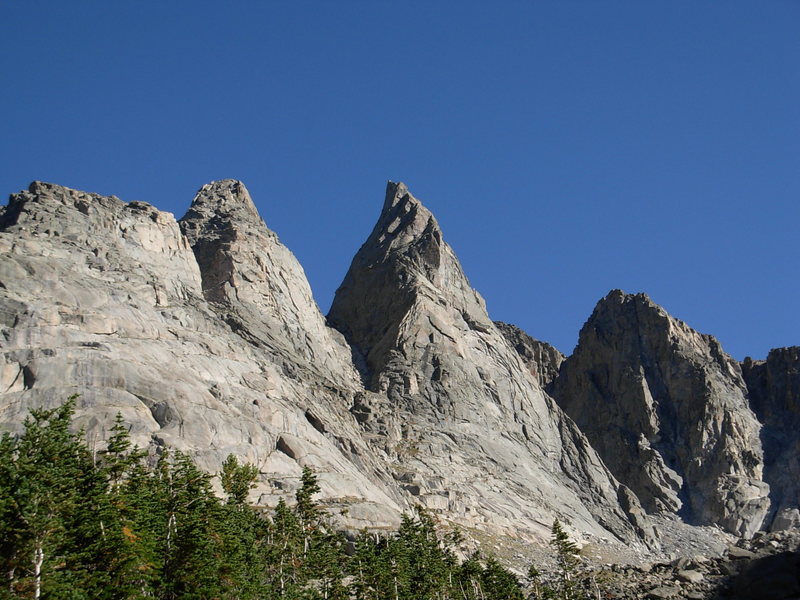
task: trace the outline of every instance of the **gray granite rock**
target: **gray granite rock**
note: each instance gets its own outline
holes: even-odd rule
[[[647,535],[648,524],[635,497],[630,495],[626,513],[618,496],[620,488],[576,426],[543,391],[539,383],[487,314],[483,298],[472,288],[433,215],[401,184],[389,183],[380,219],[354,260],[335,297],[328,320],[346,336],[359,358],[371,402],[354,406],[354,412],[369,432],[383,432],[382,446],[392,452],[392,466],[397,476],[430,493],[446,493],[448,516],[469,527],[490,521],[501,530],[524,532],[546,539],[554,516],[570,522],[577,531],[603,537],[612,532],[621,539],[634,540],[638,534]],[[638,530],[631,521],[633,512],[639,520]]]
[[[281,362],[287,373],[307,381],[312,370],[332,384],[352,391],[360,387],[347,344],[339,332],[326,326],[301,266],[294,256],[265,225],[243,183],[233,180],[222,180],[203,186],[197,194],[188,212],[180,221],[181,228],[192,247],[201,271],[203,293],[213,310],[243,338],[270,351],[272,360]]]
[[[263,222],[242,183],[228,179],[203,186],[181,222],[143,202],[129,202],[40,183],[11,198],[0,219],[0,428],[17,431],[30,407],[56,405],[75,392],[79,394],[77,421],[93,446],[102,447],[117,411],[131,424],[134,442],[155,452],[167,445],[190,453],[204,469],[215,472],[229,452],[257,465],[262,477],[250,500],[269,505],[292,495],[303,465],[313,466],[319,474],[323,502],[347,509],[346,526],[395,527],[400,511],[418,502],[445,518],[493,535],[546,540],[554,516],[571,521],[576,532],[601,539],[611,535],[631,543],[649,530],[636,499],[627,497],[574,425],[544,393],[488,317],[481,298],[469,286],[432,216],[415,201],[389,205],[390,223],[378,226],[411,261],[394,261],[390,280],[366,294],[364,304],[352,309],[376,326],[360,374],[353,365],[353,350],[319,313],[300,265]],[[387,338],[386,325],[398,334]]]
[[[772,512],[769,525],[776,530],[800,526],[800,417],[800,346],[772,349],[765,361],[755,361],[748,357],[742,364],[743,375],[747,385],[751,407],[763,426],[761,437],[764,447],[765,464],[764,479],[770,486],[770,497],[772,501]]]
[[[318,470],[324,501],[355,505],[350,514],[366,515],[353,525],[394,526],[406,503],[376,451],[368,446],[348,409],[359,385],[340,335],[326,327],[310,296],[309,288],[294,258],[260,222],[242,184],[227,182],[205,186],[198,197],[210,203],[212,193],[230,189],[229,204],[219,202],[220,237],[229,237],[240,252],[228,274],[232,287],[222,290],[210,304],[203,296],[216,271],[205,262],[201,272],[191,247],[173,216],[141,202],[128,202],[37,182],[26,192],[12,196],[0,226],[0,428],[17,431],[30,407],[56,405],[78,392],[77,424],[86,428],[88,442],[101,447],[118,411],[131,426],[134,442],[155,451],[166,444],[192,454],[202,468],[215,472],[230,452],[258,466],[262,481],[250,499],[272,505],[280,495],[291,498],[305,464]],[[227,214],[250,212],[239,224],[223,222]],[[209,234],[196,210],[197,239]],[[271,273],[260,277],[254,265],[260,262]],[[335,370],[338,385],[330,383]]]
[[[326,321],[319,311],[299,263],[264,224],[242,182],[227,179],[203,186],[181,222],[143,202],[130,202],[36,182],[0,211],[0,430],[18,431],[30,407],[57,405],[74,392],[79,394],[77,421],[94,447],[102,447],[117,411],[131,424],[133,441],[155,453],[167,445],[190,453],[202,468],[215,473],[229,452],[258,466],[261,479],[250,500],[268,506],[293,495],[303,465],[318,471],[324,503],[346,510],[345,527],[396,527],[400,512],[418,503],[490,543],[498,538],[547,541],[553,519],[558,516],[578,542],[636,552],[670,537],[671,526],[660,524],[658,535],[644,507],[671,510],[748,534],[764,510],[765,489],[759,480],[761,455],[736,366],[715,343],[645,302],[636,343],[613,328],[625,328],[626,311],[612,317],[613,344],[595,343],[597,362],[579,348],[572,374],[577,390],[604,385],[628,415],[617,422],[604,413],[599,422],[612,425],[610,440],[624,428],[639,431],[629,472],[606,457],[615,477],[578,427],[544,390],[546,384],[558,388],[563,376],[554,379],[564,355],[511,326],[491,322],[482,298],[471,287],[434,217],[400,184],[390,184],[378,223],[352,264]],[[644,465],[645,477],[625,479]],[[701,425],[696,430],[681,424],[694,419]]]
[[[566,357],[557,349],[546,342],[536,340],[521,329],[513,325],[498,321],[494,321],[496,326],[510,344],[522,358],[530,373],[536,380],[542,389],[546,389],[555,379],[558,375],[559,369]]]
[[[600,301],[581,331],[578,346],[563,365],[553,388],[554,397],[585,433],[615,476],[634,491],[648,511],[674,511],[695,524],[716,524],[733,533],[748,536],[758,530],[768,509],[768,487],[762,480],[763,455],[759,438],[760,426],[747,403],[746,390],[739,365],[727,355],[713,337],[700,334],[668,314],[643,294],[632,295],[616,290]]]

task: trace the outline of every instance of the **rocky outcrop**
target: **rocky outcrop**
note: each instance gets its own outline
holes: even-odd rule
[[[745,387],[739,365],[725,353],[713,337],[700,334],[668,314],[643,294],[631,295],[616,290],[600,301],[581,331],[577,348],[564,364],[552,390],[558,402],[586,434],[614,475],[634,491],[649,511],[675,511],[694,524],[715,524],[740,535],[752,535],[759,527],[768,509],[768,486],[762,482],[763,455],[759,438],[759,424],[748,406]]]
[[[319,312],[300,264],[262,220],[242,182],[225,179],[202,187],[181,222],[143,202],[129,202],[38,182],[0,208],[0,427],[15,432],[31,407],[53,406],[78,393],[77,424],[86,430],[89,444],[101,449],[117,412],[131,425],[132,440],[155,454],[167,445],[189,453],[208,471],[215,472],[229,453],[258,466],[260,481],[250,500],[270,506],[294,493],[303,465],[317,470],[324,502],[347,510],[342,522],[350,528],[396,526],[401,511],[419,503],[489,545],[499,540],[546,540],[557,516],[578,540],[622,553],[672,541],[684,525],[675,516],[652,518],[642,509],[676,511],[693,523],[716,523],[735,533],[751,534],[766,510],[757,422],[747,406],[740,369],[709,336],[700,336],[643,297],[613,293],[598,305],[570,359],[515,327],[490,321],[482,296],[473,290],[432,214],[400,184],[390,184],[378,223],[352,263],[326,320]],[[796,413],[796,354],[745,365],[753,408],[762,417],[778,508],[796,507],[797,488],[779,469],[795,469],[791,419]],[[590,440],[544,389],[547,385],[589,435]]]
[[[604,597],[626,600],[690,599],[695,600],[787,600],[796,599],[800,593],[800,533],[796,530],[767,534],[761,531],[752,539],[741,539],[730,545],[720,554],[693,554],[666,562],[645,562],[637,566],[615,565],[600,575],[590,566],[583,567],[584,579],[593,574],[597,587],[589,586],[590,593],[599,588]]]
[[[384,285],[362,290],[361,306],[350,305],[349,335],[360,342],[355,350],[319,313],[300,265],[262,221],[243,184],[227,179],[202,187],[181,223],[151,206],[40,183],[13,197],[0,214],[0,398],[0,426],[17,429],[31,407],[56,405],[73,393],[79,394],[77,422],[86,429],[90,444],[101,447],[117,411],[131,426],[133,441],[156,452],[165,445],[190,453],[205,470],[216,471],[229,452],[257,465],[262,477],[252,500],[268,505],[292,493],[303,465],[318,471],[324,501],[348,509],[346,524],[352,528],[394,526],[402,510],[417,502],[453,520],[494,535],[545,539],[556,514],[595,539],[613,534],[627,541],[653,533],[633,494],[613,479],[575,426],[544,393],[488,317],[481,298],[470,287],[431,214],[404,192],[392,197],[377,229],[390,248]]]
[[[770,523],[773,529],[784,529],[790,527],[800,527],[800,437],[797,433],[800,429],[800,346],[772,349],[765,361],[755,361],[748,357],[742,364],[742,371],[748,390],[751,407],[763,426],[761,437],[765,456],[764,479],[769,484],[772,503]]]
[[[194,244],[213,238],[212,230],[229,244],[199,263],[173,216],[141,202],[129,202],[36,182],[25,192],[12,196],[0,223],[0,420],[4,429],[19,428],[30,407],[56,405],[75,393],[79,394],[77,420],[86,430],[89,443],[101,446],[118,411],[131,426],[134,442],[154,450],[166,445],[191,453],[203,468],[216,472],[229,452],[257,465],[263,478],[252,499],[274,505],[278,496],[291,495],[305,464],[318,470],[324,500],[350,506],[351,526],[393,526],[405,504],[376,451],[367,446],[349,409],[358,384],[352,368],[336,367],[342,348],[311,301],[308,286],[294,258],[261,223],[241,183],[221,182],[202,189],[191,215]],[[217,265],[226,259],[225,247],[243,251],[226,271]],[[202,209],[216,200],[219,220],[202,221]],[[324,377],[339,368],[337,388]],[[250,213],[238,223],[226,222],[228,216]],[[212,291],[210,285],[227,277],[225,284]],[[247,243],[263,244],[261,254]],[[241,323],[250,309],[252,321]]]
[[[367,430],[385,435],[374,438],[392,455],[394,473],[427,507],[444,509],[451,517],[469,526],[491,521],[514,532],[537,532],[545,538],[554,513],[571,522],[577,530],[607,537],[609,529],[622,539],[633,539],[634,529],[647,536],[649,525],[634,496],[616,482],[575,425],[542,390],[521,359],[488,316],[483,299],[469,284],[451,248],[445,242],[435,217],[401,184],[389,183],[379,222],[357,254],[336,296],[327,319],[342,331],[358,356],[369,399],[353,408]]]
[[[558,374],[560,366],[566,358],[559,350],[546,342],[536,340],[518,327],[497,320],[494,324],[520,356],[531,374],[543,390],[554,381]]]
[[[280,361],[286,372],[307,380],[311,370],[340,387],[352,389],[360,387],[347,344],[337,331],[328,327],[314,300],[302,267],[291,252],[279,241],[277,235],[266,227],[244,185],[236,180],[222,180],[204,186],[200,189],[180,225],[193,250],[201,271],[203,294],[215,312],[243,338],[270,351],[273,362]]]

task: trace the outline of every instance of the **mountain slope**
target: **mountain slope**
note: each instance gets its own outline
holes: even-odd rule
[[[742,366],[743,376],[748,388],[750,405],[763,426],[761,434],[765,458],[764,479],[770,486],[770,496],[772,503],[770,524],[774,530],[800,526],[800,437],[798,433],[800,429],[800,346],[772,349],[764,361],[745,360]]]
[[[28,191],[12,196],[0,224],[0,365],[0,420],[4,428],[18,429],[30,406],[56,405],[75,392],[79,394],[77,417],[92,443],[101,447],[118,410],[131,426],[134,442],[157,451],[166,445],[191,453],[203,468],[216,472],[229,452],[257,465],[262,477],[255,497],[270,505],[297,485],[303,464],[317,469],[325,498],[332,502],[347,501],[353,526],[394,524],[404,503],[375,452],[367,447],[349,410],[358,383],[352,368],[336,370],[342,386],[335,388],[323,377],[337,345],[326,337],[323,319],[308,300],[301,309],[302,319],[284,303],[261,311],[247,331],[235,323],[239,307],[205,301],[203,283],[209,281],[208,264],[202,272],[174,217],[142,202],[129,202],[35,182]],[[281,273],[282,292],[296,301],[310,295],[301,269],[263,224],[261,232],[247,231],[270,240],[266,252],[278,257],[271,265]],[[241,269],[234,274],[237,292],[246,298],[259,297],[258,288],[267,284]],[[309,347],[289,342],[273,332],[293,329],[306,338]],[[239,190],[235,203],[248,198],[242,185],[228,182],[211,187]],[[218,231],[224,237],[232,235],[224,223]],[[221,318],[219,311],[230,311],[234,318]]]
[[[648,511],[676,511],[692,524],[716,524],[733,533],[750,536],[759,528],[768,508],[768,486],[762,482],[763,455],[759,435],[760,425],[747,405],[747,391],[737,362],[724,353],[716,339],[698,333],[668,314],[643,294],[627,295],[617,289],[600,301],[581,331],[577,348],[564,364],[552,388],[554,397],[585,433],[613,473],[636,493]]]
[[[362,414],[367,428],[372,414],[389,422],[384,443],[395,449],[393,469],[405,478],[426,505],[444,508],[468,524],[490,519],[516,530],[540,531],[550,524],[553,511],[580,530],[603,536],[605,527],[624,539],[632,539],[635,526],[644,534],[646,522],[630,523],[639,503],[615,481],[581,433],[546,394],[488,316],[483,299],[470,285],[432,214],[400,184],[389,183],[380,220],[356,256],[335,297],[327,319],[342,332],[361,358],[362,375],[370,392],[387,398],[378,409]],[[628,514],[620,505],[620,495],[628,502]]]

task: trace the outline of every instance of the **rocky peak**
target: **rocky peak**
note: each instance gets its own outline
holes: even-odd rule
[[[107,196],[75,190],[54,184],[34,181],[26,191],[11,195],[6,210],[0,218],[0,230],[10,234],[9,240],[18,240],[13,247],[19,253],[21,240],[49,239],[52,245],[61,249],[88,249],[92,254],[87,260],[92,268],[105,272],[107,277],[117,276],[123,277],[130,264],[138,264],[139,271],[127,276],[145,281],[155,294],[157,304],[169,302],[169,297],[182,297],[200,293],[200,275],[193,255],[172,214],[159,211],[148,203],[139,201],[124,202],[115,196]],[[171,268],[175,276],[162,280],[160,273]]]
[[[347,348],[338,333],[326,327],[296,260],[263,225],[243,185],[228,180],[203,187],[184,225],[195,246],[204,244],[203,282],[193,250],[173,216],[142,202],[131,202],[37,182],[28,191],[13,195],[3,213],[0,240],[0,431],[18,431],[30,408],[56,406],[73,394],[79,394],[76,417],[91,447],[102,448],[118,412],[123,415],[135,444],[155,452],[167,446],[189,453],[205,471],[218,472],[228,453],[258,466],[261,478],[250,499],[273,506],[281,495],[291,499],[304,465],[314,467],[320,479],[322,498],[351,509],[347,518],[352,528],[397,524],[402,497],[377,454],[368,447],[349,409],[358,384]]]
[[[386,255],[407,250],[406,258],[425,270],[426,275],[433,278],[440,261],[441,231],[435,218],[420,202],[409,193],[407,187],[402,183],[388,182],[384,205],[374,232],[377,238],[377,247]]]
[[[790,347],[771,349],[766,360],[760,361],[747,357],[742,364],[743,375],[747,383],[750,394],[750,405],[761,422],[779,422],[790,416],[792,421],[800,419],[800,346]]]
[[[269,348],[277,354],[290,371],[301,365],[302,371],[308,373],[308,367],[329,380],[341,380],[344,385],[355,385],[357,378],[350,356],[350,351],[338,332],[327,327],[315,301],[301,265],[262,220],[244,184],[235,180],[227,179],[206,184],[197,193],[190,208],[180,222],[181,228],[191,245],[201,271],[203,292],[220,316],[230,324],[237,333],[252,343]]]
[[[328,321],[341,330],[364,359],[365,384],[374,393],[353,409],[365,429],[384,435],[383,443],[393,458],[397,477],[408,481],[422,501],[432,507],[446,506],[456,520],[471,526],[483,518],[522,531],[537,531],[557,513],[595,534],[603,535],[604,527],[629,540],[636,536],[631,514],[638,514],[638,501],[616,483],[575,426],[544,393],[519,356],[489,318],[482,298],[471,286],[432,214],[400,184],[389,183],[381,215],[372,233],[356,255],[332,305]],[[497,517],[511,510],[516,516],[512,522]],[[641,520],[639,532],[644,536],[647,524]]]
[[[206,236],[216,232],[219,236],[233,235],[236,230],[250,226],[265,226],[247,189],[241,181],[229,179],[212,182],[201,187],[197,193],[188,211],[181,220],[183,231],[190,239],[194,239],[200,235],[196,232],[203,224],[207,225],[202,229],[209,229],[207,223],[213,223],[215,231],[205,231]]]
[[[742,364],[743,375],[747,385],[751,407],[763,425],[761,437],[764,446],[765,464],[764,478],[770,486],[770,496],[772,504],[771,528],[778,529],[800,526],[800,439],[797,434],[800,429],[800,346],[772,349],[764,361],[755,361],[748,357]]]
[[[758,529],[768,507],[767,486],[761,481],[763,458],[757,421],[747,405],[745,386],[737,363],[726,354],[715,339],[697,332],[673,317],[643,294],[628,294],[616,289],[600,301],[582,329],[575,352],[564,363],[552,391],[555,398],[586,434],[616,477],[634,491],[649,511],[676,511],[692,523],[717,524],[734,533],[749,535]]]
[[[344,333],[361,358],[366,384],[375,390],[383,385],[375,378],[390,360],[396,358],[395,343],[404,326],[405,316],[419,300],[424,298],[444,308],[453,318],[474,328],[487,330],[493,326],[486,313],[484,301],[470,285],[450,246],[443,242],[440,228],[434,216],[410,193],[404,184],[388,182],[382,211],[372,232],[353,259],[351,266],[336,294],[328,318],[330,323]],[[435,338],[448,333],[440,330],[430,334]]]

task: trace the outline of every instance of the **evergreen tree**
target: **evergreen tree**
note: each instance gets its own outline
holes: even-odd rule
[[[220,476],[223,489],[227,495],[227,503],[221,507],[221,519],[218,526],[222,553],[219,565],[220,579],[223,590],[222,597],[240,600],[261,598],[260,593],[263,568],[260,551],[265,535],[265,521],[250,507],[246,505],[247,496],[253,485],[258,472],[254,465],[240,464],[235,456],[229,455],[225,462]]]
[[[302,566],[302,529],[295,514],[281,498],[276,506],[269,531],[268,543],[265,549],[265,561],[267,565],[267,572],[269,588],[275,598],[296,598],[299,592],[300,576],[300,570]]]
[[[559,600],[580,600],[584,597],[579,588],[576,578],[576,568],[578,564],[579,549],[564,530],[558,519],[555,519],[552,528],[550,545],[554,548],[559,569],[559,582],[554,592]]]
[[[481,575],[483,593],[486,600],[523,600],[522,588],[516,576],[506,569],[493,557],[489,557]]]
[[[255,465],[247,464],[240,465],[236,456],[231,454],[227,457],[222,466],[222,470],[220,478],[223,489],[227,495],[227,502],[238,509],[243,512],[249,491],[254,487],[255,480],[258,475],[258,470]]]
[[[81,435],[68,431],[75,403],[73,398],[58,409],[33,411],[18,439],[6,434],[0,440],[0,568],[5,579],[0,598],[135,600],[255,600],[265,598],[292,600],[517,600],[522,597],[516,578],[491,557],[482,567],[477,554],[460,564],[452,550],[460,541],[458,532],[439,537],[432,516],[419,507],[414,515],[403,515],[400,529],[391,535],[361,534],[349,559],[344,553],[345,540],[330,524],[326,513],[313,498],[321,490],[313,470],[304,468],[293,509],[281,500],[269,519],[245,503],[258,471],[229,455],[219,476],[227,499],[223,503],[212,491],[209,474],[202,473],[187,455],[162,451],[154,467],[148,466],[145,453],[132,446],[127,428],[118,414],[106,449],[95,463]],[[554,524],[553,545],[566,566],[577,551],[558,524]],[[558,596],[571,600],[579,596]]]
[[[465,600],[476,600],[485,598],[482,585],[482,579],[483,569],[480,560],[479,552],[475,552],[459,566],[456,577],[458,598]]]
[[[72,397],[60,407],[50,410],[33,410],[24,423],[24,433],[15,441],[4,437],[2,451],[11,462],[3,468],[3,505],[7,520],[5,526],[7,537],[3,549],[3,562],[6,567],[7,588],[11,594],[38,599],[44,595],[51,598],[65,598],[92,587],[92,564],[87,564],[86,547],[79,542],[101,535],[95,518],[77,528],[83,502],[102,493],[99,480],[95,478],[91,458],[80,434],[72,434],[69,430],[76,399]]]
[[[209,474],[201,472],[188,456],[176,451],[168,472],[168,477],[163,482],[166,486],[167,525],[164,534],[164,577],[166,598],[180,598],[184,600],[211,598],[219,595],[222,587],[219,579],[217,566],[221,556],[218,533],[214,530],[219,518],[219,500],[212,492]]]

